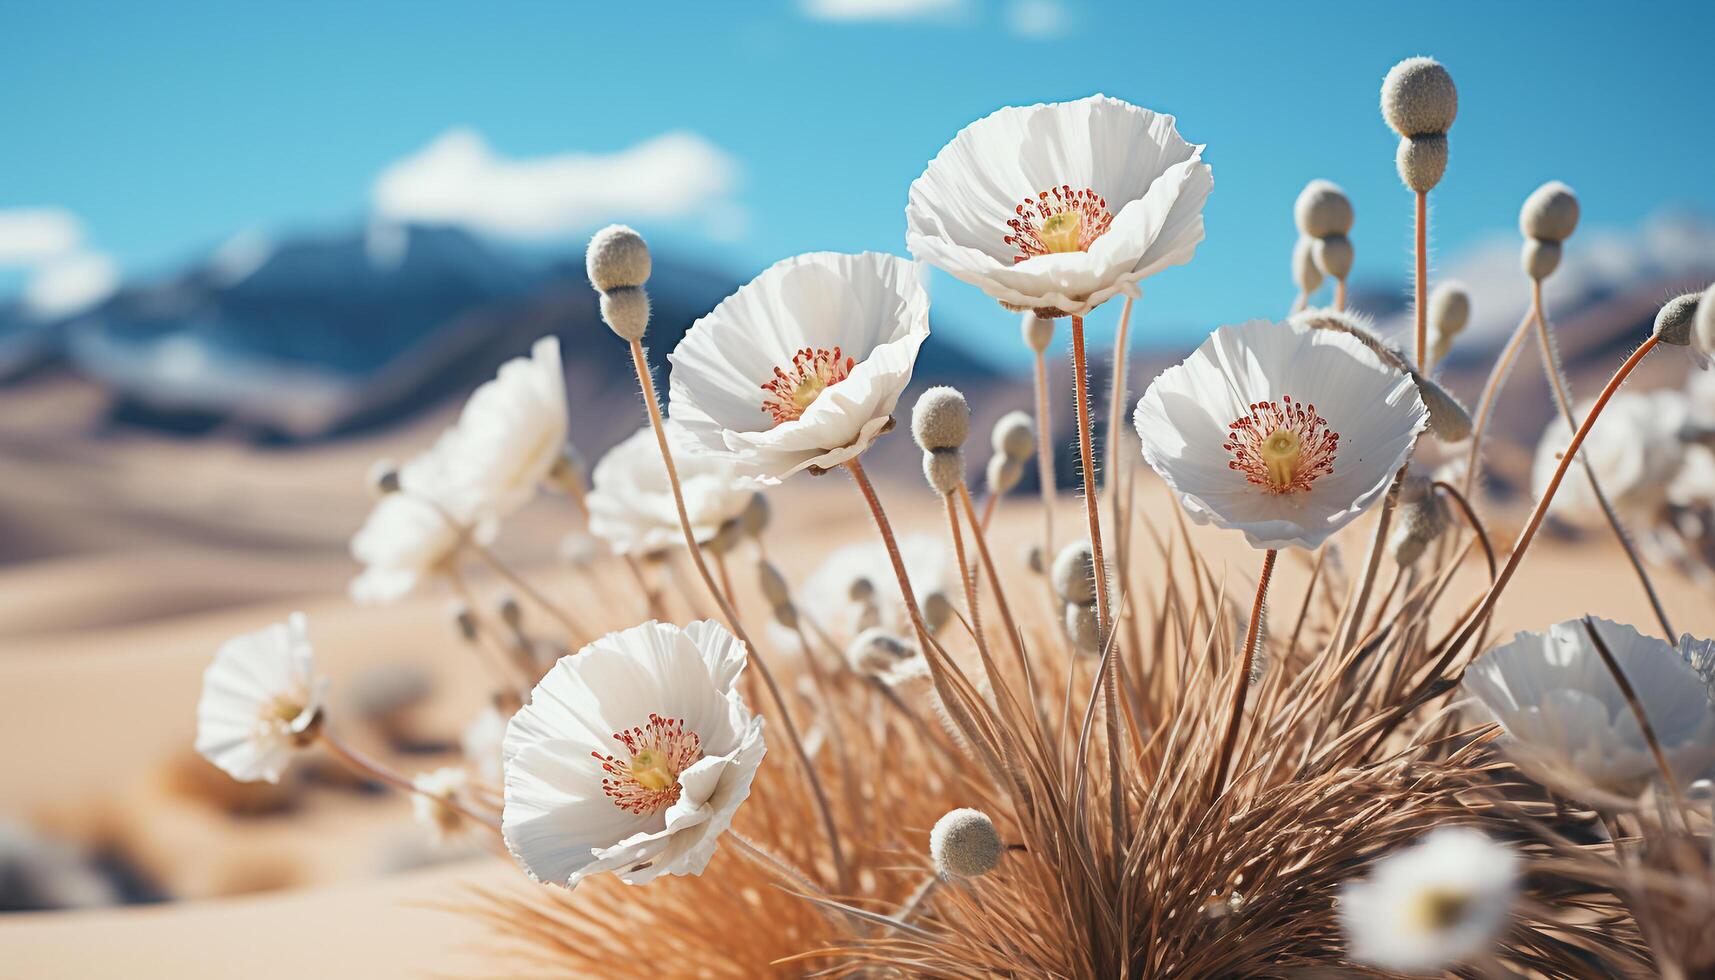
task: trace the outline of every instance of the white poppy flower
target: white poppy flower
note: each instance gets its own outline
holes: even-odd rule
[[[529,703],[511,719],[504,744],[505,772],[504,836],[509,849],[533,879],[572,886],[588,875],[610,870],[628,883],[644,883],[661,874],[700,875],[746,796],[765,750],[761,716],[752,716],[735,687],[748,655],[744,646],[719,624],[703,620],[684,627],[652,622],[606,636],[558,662],[536,687]]]
[[[805,581],[799,598],[807,614],[843,644],[866,630],[878,627],[892,634],[910,636],[913,629],[891,561],[883,544],[878,541],[848,544],[833,550]],[[926,606],[930,595],[946,594],[956,586],[956,573],[951,569],[952,555],[943,540],[932,535],[911,533],[900,536],[898,543],[914,593]]]
[[[653,427],[647,425],[605,454],[593,469],[592,486],[586,498],[590,513],[590,530],[620,554],[642,555],[682,546],[684,540],[671,487]],[[735,461],[729,456],[705,452],[694,445],[678,423],[668,420],[666,426],[690,522],[698,543],[710,541],[725,522],[738,517],[747,507],[756,488],[755,482],[737,475]]]
[[[1041,310],[1044,315],[1082,315],[1118,293],[1137,294],[1137,282],[1170,266],[1188,263],[1204,234],[1202,207],[1213,186],[1211,169],[1199,159],[1202,149],[1178,136],[1174,118],[1099,95],[1073,102],[1004,108],[968,126],[940,151],[909,190],[907,244],[913,255],[982,290],[1010,308]]]
[[[856,457],[892,424],[891,414],[910,379],[918,350],[928,335],[928,300],[916,263],[881,254],[810,253],[778,262],[695,323],[671,356],[670,414],[703,449],[733,456],[741,473],[772,484],[810,466],[826,471]]]
[[[450,511],[464,518],[501,520],[529,502],[562,453],[567,438],[568,410],[558,338],[546,337],[536,341],[530,357],[513,359],[500,367],[497,377],[481,385],[469,398],[459,418],[435,452],[443,454],[447,485],[440,490]]]
[[[1254,548],[1275,549],[1295,545],[1312,550],[1382,496],[1427,422],[1427,412],[1411,379],[1348,334],[1294,323],[1278,324],[1258,320],[1218,329],[1185,361],[1158,376],[1138,404],[1134,418],[1145,458],[1177,494],[1194,521],[1241,530]]]
[[[197,713],[196,749],[202,756],[240,782],[278,782],[295,751],[312,741],[326,690],[326,681],[314,675],[312,650],[306,635],[306,619],[295,613],[284,622],[226,641],[205,672]]]
[[[1504,729],[1503,746],[1511,758],[1540,781],[1575,797],[1590,788],[1627,797],[1638,795],[1658,773],[1656,762],[1631,708],[1580,619],[1553,625],[1546,633],[1526,632],[1478,657],[1465,672],[1461,692],[1473,700],[1467,709],[1475,723],[1496,722]],[[1599,634],[1636,694],[1677,779],[1686,785],[1715,771],[1715,709],[1695,664],[1709,662],[1715,642],[1682,637],[1677,648],[1626,625],[1595,619]]]
[[[1431,832],[1423,840],[1376,862],[1367,880],[1349,882],[1341,890],[1337,911],[1348,941],[1348,955],[1355,961],[1400,973],[1438,973],[1458,963],[1483,955],[1506,925],[1517,893],[1518,859],[1515,852],[1472,828],[1443,828]]]
[[[1667,488],[1684,460],[1684,444],[1678,436],[1690,413],[1685,395],[1672,390],[1638,394],[1623,390],[1611,399],[1585,439],[1581,451],[1616,510],[1629,517],[1651,522],[1666,499]],[[1591,525],[1605,520],[1586,478],[1575,468],[1563,481],[1550,505],[1550,514],[1572,522]],[[1539,442],[1532,470],[1532,493],[1541,498],[1571,438],[1565,420],[1556,414]],[[1574,406],[1575,417],[1585,419],[1594,403],[1587,402]]]
[[[460,523],[471,520],[466,512],[456,510],[461,504],[448,469],[460,437],[452,430],[446,431],[433,447],[408,462],[399,472],[400,489],[382,496],[350,543],[350,553],[365,569],[350,585],[348,590],[352,600],[361,604],[378,604],[396,601],[414,590],[425,581],[447,571],[467,533],[480,543],[491,539],[498,527],[494,521],[481,521],[467,531]]]

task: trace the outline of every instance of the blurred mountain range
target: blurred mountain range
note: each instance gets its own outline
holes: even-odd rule
[[[186,435],[213,433],[267,443],[318,440],[382,427],[464,394],[544,334],[561,336],[576,417],[607,428],[601,405],[613,391],[633,389],[618,342],[600,322],[597,300],[578,259],[546,260],[503,249],[453,227],[378,225],[341,234],[275,240],[243,235],[174,275],[126,285],[94,308],[60,320],[35,321],[19,307],[0,307],[0,382],[18,382],[56,372],[71,372],[112,392],[111,422]],[[657,254],[652,282],[651,360],[664,383],[665,358],[690,325],[742,284],[738,278],[669,254]],[[942,381],[981,381],[995,372],[941,335],[923,349],[919,372]]]

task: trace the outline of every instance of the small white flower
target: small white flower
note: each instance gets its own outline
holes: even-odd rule
[[[1640,793],[1659,770],[1631,708],[1580,619],[1552,625],[1546,633],[1526,632],[1478,657],[1465,672],[1461,692],[1474,700],[1467,708],[1475,723],[1496,722],[1504,729],[1503,746],[1510,757],[1540,781],[1575,797],[1592,787],[1606,793],[1630,797]],[[1715,715],[1705,683],[1692,664],[1708,661],[1715,642],[1682,637],[1677,648],[1625,625],[1597,618],[1597,631],[1634,691],[1678,780],[1687,785],[1715,769]]]
[[[1375,862],[1368,880],[1348,882],[1342,889],[1337,910],[1348,941],[1348,954],[1353,960],[1387,970],[1408,973],[1435,973],[1486,952],[1509,918],[1517,889],[1517,855],[1510,849],[1469,828],[1441,828],[1414,845]]]
[[[458,519],[448,508],[452,503],[445,491],[443,457],[438,446],[408,463],[400,472],[401,490],[382,496],[350,543],[351,556],[365,567],[349,586],[350,597],[361,605],[394,602],[415,590],[426,580],[447,571],[464,538]],[[492,524],[475,530],[479,539],[492,536]]]
[[[621,555],[644,555],[683,546],[684,540],[671,487],[652,425],[644,427],[604,455],[593,470],[591,491],[587,494],[591,530]],[[738,476],[733,458],[697,449],[678,423],[668,420],[666,427],[690,522],[698,543],[708,543],[725,523],[740,516],[749,505],[755,490],[755,482]]]
[[[205,673],[198,708],[197,751],[210,762],[241,782],[278,782],[295,751],[312,740],[326,690],[326,681],[315,676],[312,651],[306,635],[306,620],[302,614],[293,614],[285,622],[233,638],[222,645]]]
[[[469,788],[470,778],[466,770],[455,765],[419,774],[411,782],[417,792],[412,797],[413,817],[433,832],[436,839],[443,842],[455,838],[470,829],[468,820],[459,810],[447,805],[443,801],[463,802]]]
[[[446,440],[435,451],[446,455],[447,486],[443,490],[449,510],[465,520],[503,519],[530,501],[562,453],[567,438],[568,410],[558,338],[546,337],[536,341],[530,357],[513,359],[500,367],[497,377],[481,385],[470,397]]]
[[[1139,401],[1134,418],[1145,458],[1177,494],[1194,521],[1241,530],[1254,548],[1274,549],[1295,545],[1312,550],[1379,499],[1407,459],[1428,415],[1412,380],[1348,334],[1294,323],[1278,324],[1258,320],[1218,329],[1186,361],[1160,374]]]
[[[512,718],[505,740],[505,796],[503,832],[509,849],[533,878],[572,887],[587,876],[609,870],[628,883],[642,884],[661,874],[700,875],[746,796],[765,751],[761,716],[752,716],[735,687],[748,655],[744,646],[719,624],[703,620],[684,627],[652,622],[607,636],[558,662],[537,686],[529,703]]]
[[[910,379],[919,347],[928,335],[928,301],[916,263],[881,254],[810,253],[778,262],[695,323],[670,357],[670,399],[672,416],[703,449],[732,456],[742,473],[772,485],[806,468],[830,469],[858,456],[892,423],[891,414]]]
[[[844,643],[868,629],[880,628],[894,635],[912,636],[913,629],[891,561],[883,544],[877,542],[861,542],[838,547],[810,574],[800,592],[800,602],[816,623]],[[945,593],[956,584],[949,550],[941,540],[931,535],[912,533],[899,537],[899,546],[913,590],[920,602],[927,604],[928,596]]]
[[[1690,412],[1685,395],[1675,391],[1660,391],[1644,394],[1622,391],[1611,399],[1583,443],[1581,454],[1588,460],[1608,498],[1622,515],[1652,522],[1683,459],[1685,446],[1678,436]],[[1555,516],[1577,523],[1593,525],[1604,519],[1581,467],[1575,466],[1562,482],[1549,508]],[[1532,471],[1532,493],[1540,499],[1569,442],[1570,434],[1563,417],[1555,416],[1538,445]],[[1575,418],[1586,419],[1593,403],[1587,402],[1574,407]]]
[[[1211,169],[1199,159],[1202,149],[1179,137],[1172,117],[1098,95],[1072,102],[1004,108],[966,127],[934,158],[909,191],[907,244],[913,255],[980,289],[1011,308],[1045,311],[1044,315],[1082,315],[1118,293],[1137,294],[1137,282],[1167,267],[1188,262],[1204,235],[1202,207],[1213,186]]]

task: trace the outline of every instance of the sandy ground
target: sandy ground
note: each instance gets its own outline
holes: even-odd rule
[[[270,453],[227,446],[114,437],[63,437],[86,422],[87,396],[71,390],[33,395],[0,414],[0,768],[0,816],[26,821],[57,837],[117,854],[173,902],[137,907],[0,916],[0,975],[26,977],[150,976],[203,977],[484,975],[498,970],[481,948],[485,932],[469,918],[427,906],[458,903],[462,884],[530,887],[504,859],[433,845],[402,799],[352,786],[320,765],[279,797],[238,797],[218,787],[189,752],[200,673],[221,640],[300,610],[308,612],[319,659],[339,691],[371,671],[414,663],[434,692],[406,718],[419,750],[387,756],[406,772],[433,767],[484,699],[484,674],[448,629],[444,594],[433,593],[382,609],[356,608],[342,594],[353,569],[342,548],[368,505],[360,483],[370,460],[427,441],[422,429],[321,450]],[[1500,612],[1499,633],[1593,611],[1647,627],[1648,609],[1615,548],[1594,534],[1579,542],[1551,542],[1528,560]],[[603,565],[594,578],[551,567],[555,544],[578,523],[566,501],[545,500],[509,529],[499,548],[599,629],[626,627],[642,618],[616,564]],[[777,497],[769,549],[791,577],[807,573],[830,547],[873,533],[844,477],[800,480]],[[1254,581],[1256,558],[1236,535],[1198,529],[1198,549],[1243,592]],[[901,477],[881,487],[903,528],[942,534],[937,509],[920,482]],[[1715,632],[1715,605],[1690,582],[1659,575],[1679,628],[1704,635]],[[1023,586],[1018,542],[1033,539],[1040,516],[1025,499],[1003,505],[996,554]],[[1287,558],[1280,567],[1276,607],[1295,611],[1306,563]],[[1171,527],[1172,509],[1160,487],[1149,482],[1138,499],[1154,518]],[[1063,540],[1081,526],[1081,511],[1068,499],[1058,519]],[[1454,593],[1471,595],[1483,573],[1473,561]],[[1367,522],[1346,536],[1353,564],[1367,537]],[[761,610],[746,584],[740,606]],[[372,732],[352,736],[386,753]],[[1139,565],[1140,585],[1160,569]],[[237,804],[270,812],[235,816]]]

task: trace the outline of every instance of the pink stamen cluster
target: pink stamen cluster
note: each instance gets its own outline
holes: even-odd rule
[[[1286,494],[1309,490],[1315,478],[1332,473],[1340,434],[1327,429],[1327,420],[1318,415],[1313,404],[1295,403],[1289,395],[1278,400],[1250,404],[1248,414],[1230,423],[1228,439],[1222,447],[1233,455],[1229,468],[1242,473],[1249,482],[1273,493]],[[1284,467],[1270,465],[1264,447],[1270,437],[1284,430],[1297,436],[1297,458]],[[1283,472],[1290,474],[1284,479],[1280,478]]]
[[[1090,245],[1110,228],[1113,218],[1104,200],[1091,189],[1075,190],[1069,185],[1062,185],[1051,190],[1039,192],[1035,198],[1026,197],[1015,209],[1015,218],[1006,222],[1012,233],[1004,238],[1005,243],[1020,251],[1014,258],[1015,264],[1037,256],[1066,251],[1087,251]],[[1078,216],[1078,237],[1075,249],[1051,248],[1042,238],[1043,226],[1051,217],[1072,211]]]
[[[853,369],[855,358],[842,356],[841,348],[836,345],[833,349],[803,348],[795,354],[789,369],[775,368],[773,378],[760,386],[765,393],[762,408],[772,416],[775,425],[799,419],[807,408],[823,390],[847,378]]]
[[[682,721],[651,713],[647,724],[612,734],[613,738],[625,748],[626,758],[592,752],[608,776],[602,780],[602,789],[619,808],[638,815],[654,814],[678,801],[681,791],[677,776],[702,757],[699,735],[684,730]],[[641,768],[671,776],[667,785],[656,787],[646,786],[639,778],[640,762],[645,763]]]

